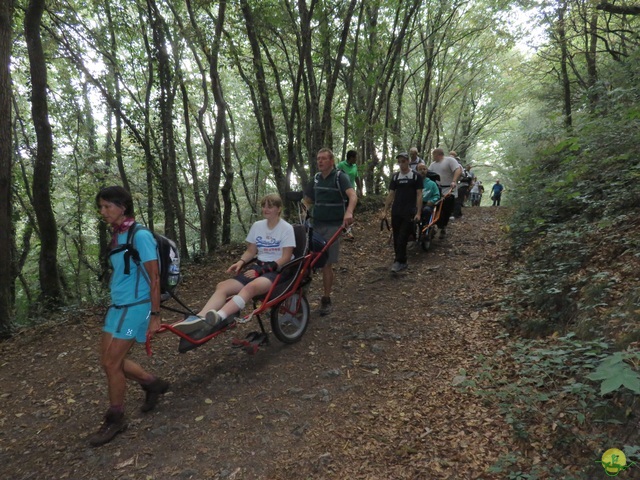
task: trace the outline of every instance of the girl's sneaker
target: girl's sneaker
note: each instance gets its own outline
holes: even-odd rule
[[[172,325],[175,329],[180,331],[186,334],[192,333],[201,329],[204,323],[204,319],[200,317],[195,315],[191,315],[183,320]]]

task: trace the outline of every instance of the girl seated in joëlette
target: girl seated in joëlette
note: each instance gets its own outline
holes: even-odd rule
[[[281,218],[282,210],[282,200],[278,194],[267,194],[260,202],[264,219],[257,221],[252,225],[246,238],[247,248],[240,258],[227,269],[227,273],[235,274],[234,277],[218,283],[216,290],[197,315],[192,315],[172,326],[176,329],[187,334],[194,339],[200,339],[231,324],[236,316],[252,298],[267,293],[276,277],[278,268],[291,260],[296,242],[293,226]],[[256,262],[245,266],[257,256]]]

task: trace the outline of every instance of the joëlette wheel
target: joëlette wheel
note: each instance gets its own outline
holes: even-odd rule
[[[291,344],[300,340],[304,334],[308,326],[310,309],[306,297],[302,296],[298,291],[271,309],[271,325],[272,331],[276,338],[282,342],[287,344]]]

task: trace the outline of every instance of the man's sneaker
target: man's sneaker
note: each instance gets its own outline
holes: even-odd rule
[[[164,394],[169,390],[170,385],[167,381],[157,378],[149,384],[145,385],[141,384],[142,389],[146,392],[144,404],[140,407],[142,412],[148,412],[154,409],[157,403],[160,396]]]
[[[440,228],[439,238],[441,239],[445,238],[446,234],[446,231],[443,227],[441,230]]]
[[[320,316],[325,316],[330,314],[332,310],[332,306],[330,297],[322,297],[321,299],[321,303],[319,311]]]
[[[407,263],[399,263],[398,268],[396,271],[397,272],[399,272],[408,268],[408,267]]]
[[[401,265],[400,262],[394,261],[391,267],[391,271],[394,273],[396,273],[401,270],[400,265]]]
[[[195,315],[191,315],[183,320],[172,325],[175,329],[181,332],[186,334],[190,334],[202,328],[204,322],[203,318]]]
[[[105,415],[103,424],[96,433],[89,438],[89,444],[94,447],[103,445],[109,442],[118,434],[126,430],[127,426],[124,416],[124,412],[114,412],[109,409]]]

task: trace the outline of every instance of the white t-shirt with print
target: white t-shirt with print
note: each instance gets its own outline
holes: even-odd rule
[[[284,247],[295,247],[296,244],[295,239],[294,229],[289,223],[282,219],[278,223],[274,229],[268,229],[267,220],[263,219],[255,222],[251,227],[246,239],[247,242],[256,244],[258,253],[258,260],[265,262],[276,261],[281,258]]]

